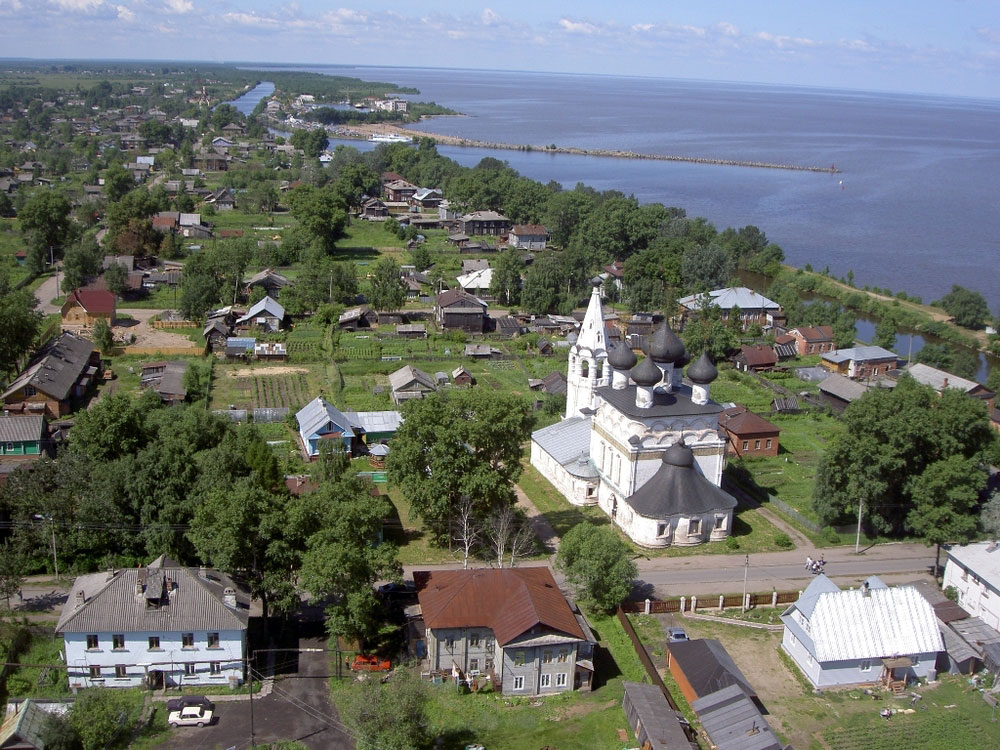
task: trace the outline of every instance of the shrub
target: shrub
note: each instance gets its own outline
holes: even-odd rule
[[[825,526],[821,532],[821,537],[826,543],[835,544],[840,541],[839,535],[832,526]]]
[[[734,551],[739,550],[740,546],[739,540],[736,537],[730,536],[726,538],[725,544],[726,548]]]
[[[788,534],[780,531],[775,537],[775,544],[781,549],[790,549],[794,547],[794,543]]]
[[[953,586],[947,586],[943,592],[947,599],[957,603],[958,602],[959,594],[958,590]]]

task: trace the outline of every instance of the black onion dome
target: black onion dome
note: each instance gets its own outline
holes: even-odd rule
[[[681,368],[686,367],[691,361],[690,354],[685,350],[684,354],[674,362],[674,368]]]
[[[692,382],[703,385],[708,384],[714,381],[718,374],[718,370],[711,361],[706,351],[703,352],[698,360],[687,368],[687,376]]]
[[[596,275],[591,281],[592,286],[596,288],[601,286],[604,282],[603,279]]]
[[[679,441],[669,447],[665,452],[663,456],[663,462],[672,466],[685,467],[693,466],[694,462],[694,455],[692,450],[683,444],[684,443]]]
[[[639,386],[649,387],[658,384],[662,378],[662,373],[648,355],[645,359],[630,371],[630,378]]]
[[[629,345],[625,343],[619,343],[611,348],[608,354],[608,361],[612,368],[622,371],[629,370],[637,364],[637,358]]]
[[[666,318],[661,325],[654,333],[648,347],[649,356],[657,363],[673,363],[686,354],[684,345],[671,328]]]

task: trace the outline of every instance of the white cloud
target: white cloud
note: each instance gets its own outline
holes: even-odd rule
[[[503,21],[501,16],[490,8],[484,8],[481,14],[481,21],[483,25],[488,26],[495,25]]]
[[[728,22],[720,22],[715,25],[715,28],[723,35],[729,37],[740,37],[740,31],[738,27]]]
[[[570,33],[589,35],[600,33],[600,29],[595,25],[588,22],[579,22],[564,18],[559,20],[559,26],[564,30]]]
[[[975,30],[978,37],[984,41],[994,44],[1000,44],[1000,29],[991,27],[980,27]]]
[[[81,12],[86,12],[95,10],[104,4],[104,0],[55,0],[56,5],[66,10]]]
[[[229,12],[222,15],[224,21],[250,27],[259,28],[272,28],[276,27],[280,24],[276,19],[258,15],[255,13],[233,12]]]
[[[631,27],[631,31],[639,33],[648,32],[654,28],[654,25],[649,23],[643,23],[641,24],[635,24]]]
[[[135,13],[129,8],[123,5],[119,5],[115,7],[118,19],[127,22],[135,21]]]
[[[176,14],[183,14],[190,13],[194,8],[193,0],[165,0],[165,4],[167,11]]]

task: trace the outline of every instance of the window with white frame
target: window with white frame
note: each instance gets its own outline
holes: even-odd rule
[[[542,674],[540,677],[540,688],[551,688],[551,674]]]
[[[89,675],[91,679],[97,679],[101,678],[101,667],[96,665],[89,667]]]
[[[115,665],[115,678],[127,678],[127,669],[126,665]]]
[[[746,451],[749,447],[749,441],[745,440],[743,441],[742,442],[742,450]]]
[[[113,634],[112,638],[114,650],[125,650],[125,638],[124,634]]]
[[[480,645],[480,634],[477,632],[471,632],[469,638],[469,643],[470,647],[478,648]]]
[[[210,674],[217,675],[221,674],[221,662],[210,662]]]
[[[194,648],[194,633],[182,633],[182,648]]]
[[[149,650],[160,650],[160,640],[159,636],[150,636],[148,639],[148,646]]]
[[[664,523],[657,523],[657,527],[656,534],[658,537],[662,537],[667,534],[668,524]]]
[[[184,663],[184,672],[185,676],[194,676],[196,673],[196,663]]]
[[[524,676],[517,675],[513,679],[513,690],[519,691],[524,689]]]
[[[697,518],[693,518],[689,520],[688,527],[688,533],[692,535],[701,534],[701,519]]]
[[[549,649],[545,649],[542,653],[542,663],[547,664],[551,663],[553,658],[553,652]]]
[[[567,684],[567,673],[557,673],[556,676],[556,687],[565,687]]]
[[[470,658],[469,663],[469,669],[470,673],[475,673],[479,671],[479,660],[476,658]]]
[[[88,634],[86,637],[86,646],[88,650],[94,650],[99,648],[99,642],[97,634]]]
[[[557,661],[561,663],[565,663],[567,661],[569,653],[569,649],[561,648],[558,653]]]
[[[219,633],[215,632],[216,633],[207,633],[207,647],[211,649],[212,648],[220,648],[220,640]]]
[[[725,524],[726,516],[717,516],[715,519],[715,530],[722,530],[725,528]]]
[[[770,449],[772,446],[772,439],[766,439],[766,443],[765,445],[766,449]]]

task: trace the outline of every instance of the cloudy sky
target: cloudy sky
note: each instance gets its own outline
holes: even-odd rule
[[[0,0],[0,55],[7,57],[59,58],[108,58],[350,64],[600,73],[793,84],[888,91],[939,93],[1000,98],[1000,3],[995,0],[685,0],[616,0],[500,0],[479,5],[472,0],[331,0]]]

